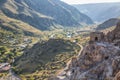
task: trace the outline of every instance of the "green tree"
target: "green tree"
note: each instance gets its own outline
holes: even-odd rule
[[[0,55],[2,55],[6,53],[7,51],[8,53],[8,51],[7,47],[3,46],[0,46]]]

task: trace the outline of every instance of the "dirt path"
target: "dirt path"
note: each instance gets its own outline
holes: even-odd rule
[[[61,72],[59,75],[60,76],[56,76],[61,80],[62,80],[66,78],[65,74],[66,74],[65,70],[69,68],[68,67],[71,62],[71,61],[70,59],[67,63],[67,64],[66,68],[62,71]],[[77,56],[78,58],[80,56],[82,51],[83,51],[83,46],[81,44],[77,43],[80,47],[80,50]],[[68,74],[66,75],[70,75],[72,74]],[[67,79],[65,80],[69,80],[71,79]]]
[[[78,57],[80,56],[82,51],[83,51],[83,46],[81,44],[77,43],[80,47],[81,48],[79,52]]]

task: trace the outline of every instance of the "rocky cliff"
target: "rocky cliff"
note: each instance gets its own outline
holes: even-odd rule
[[[57,77],[52,79],[53,80],[120,80],[120,47],[119,43],[120,35],[120,23],[118,23],[116,29],[111,32],[110,32],[106,35],[105,35],[101,32],[97,32],[91,33],[90,41],[89,41],[88,45],[86,45],[81,53],[81,55],[77,57],[72,58],[72,59],[66,68],[60,73],[59,73]],[[119,42],[116,42],[117,41]]]
[[[106,37],[107,41],[111,43],[111,42],[115,44],[113,45],[115,45],[120,47],[120,22],[118,22],[116,27],[113,31],[108,33]]]

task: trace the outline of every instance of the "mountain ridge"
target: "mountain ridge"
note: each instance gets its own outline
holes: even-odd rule
[[[119,5],[120,7],[120,2],[116,3],[118,2],[113,3],[115,2],[110,2],[112,3],[99,3],[87,4],[73,5],[75,7],[81,12],[87,15],[93,19],[93,21],[99,22],[103,22],[111,18],[116,18],[120,16],[118,13],[120,12]]]
[[[60,28],[60,26],[70,26],[68,27],[73,26],[79,26],[83,24],[81,23],[91,24],[94,22],[87,16],[81,13],[75,8],[65,3],[58,0],[38,0],[40,1],[36,0],[32,1],[33,0],[5,0],[3,3],[2,0],[0,4],[2,4],[0,10],[7,16],[11,18],[14,18],[22,21],[31,25],[32,26],[33,26],[38,29],[43,30],[48,30],[52,28],[58,28],[56,27]]]

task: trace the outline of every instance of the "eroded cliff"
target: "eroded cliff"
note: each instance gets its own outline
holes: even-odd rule
[[[111,32],[109,32],[106,36],[104,33],[100,32],[94,32],[90,34],[90,40],[88,44],[89,45],[86,45],[82,51],[80,56],[72,58],[72,59],[65,69],[60,73],[59,74],[56,78],[52,79],[53,80],[120,80],[120,47],[119,43],[120,35],[120,23],[118,23],[115,29]]]

